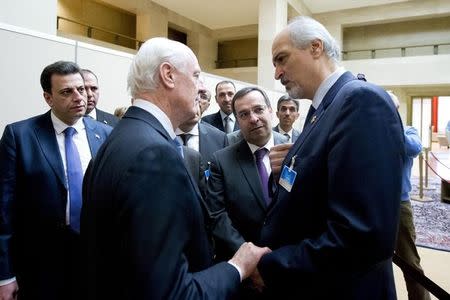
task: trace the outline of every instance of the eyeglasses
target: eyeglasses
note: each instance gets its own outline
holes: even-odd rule
[[[208,100],[208,102],[210,98],[209,95],[205,92],[199,92],[199,98],[203,100]]]
[[[265,105],[261,105],[259,106],[253,107],[251,110],[241,111],[237,113],[237,117],[242,120],[246,120],[249,119],[252,113],[256,115],[256,116],[260,116],[264,114],[267,108],[267,106]]]

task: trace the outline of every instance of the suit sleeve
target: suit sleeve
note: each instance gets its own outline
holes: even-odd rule
[[[209,267],[208,263],[199,263],[203,268],[194,269],[189,265],[188,257],[207,262],[212,260],[202,257],[198,257],[201,252],[196,245],[205,245],[200,242],[207,240],[199,201],[182,161],[174,149],[167,147],[160,147],[142,151],[120,184],[118,197],[126,199],[124,207],[120,208],[122,217],[126,219],[130,227],[129,234],[126,238],[134,268],[133,273],[124,275],[129,277],[133,292],[132,299],[213,299],[217,297],[226,298],[236,290],[239,283],[239,275],[236,269],[226,263]]]
[[[206,201],[210,211],[212,220],[212,232],[215,240],[220,241],[219,245],[226,245],[227,249],[226,250],[227,253],[234,253],[245,241],[241,234],[235,229],[227,211],[227,205],[225,179],[219,162],[215,153],[213,156],[213,160],[210,165],[210,176],[207,185],[207,194]]]
[[[11,221],[12,213],[11,209],[15,199],[16,181],[16,146],[13,133],[11,126],[6,126],[3,136],[0,142],[0,280],[10,279],[14,276],[12,269],[10,257],[10,244],[13,231]]]
[[[418,134],[418,130],[413,127],[409,126],[405,129],[405,142],[406,156],[408,157],[415,158],[422,150],[422,146],[420,138]]]
[[[320,120],[315,129],[321,130],[321,134],[327,134],[326,149],[317,149],[316,153],[326,151],[320,158],[321,162],[316,161],[297,170],[298,172],[320,173],[320,182],[307,182],[314,185],[315,195],[320,194],[320,189],[326,189],[324,199],[315,199],[323,202],[324,217],[327,221],[323,224],[310,224],[317,228],[317,234],[306,238],[290,245],[284,245],[261,259],[259,269],[266,283],[279,283],[279,278],[294,277],[298,275],[312,276],[317,273],[324,274],[331,272],[350,272],[366,270],[371,266],[392,256],[397,229],[404,147],[402,128],[396,112],[388,105],[389,99],[378,91],[367,88],[356,88],[341,99],[343,103],[339,108],[327,113],[336,113],[336,118],[333,123],[328,124],[329,128],[320,128]],[[289,201],[300,201],[294,190],[290,195],[285,194]],[[296,228],[289,228],[291,236],[295,234]],[[314,196],[305,201],[315,201]]]

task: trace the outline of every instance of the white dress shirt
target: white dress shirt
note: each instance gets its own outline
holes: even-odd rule
[[[65,149],[65,136],[64,131],[67,127],[71,127],[75,128],[76,132],[73,137],[73,141],[77,149],[79,154],[82,167],[83,173],[84,174],[92,157],[91,153],[84,123],[81,117],[74,125],[70,126],[66,124],[62,121],[56,117],[52,110],[51,114],[51,118],[55,132],[59,150],[62,159],[64,170],[66,186],[68,185],[67,172],[67,167]],[[70,223],[70,198],[69,191],[67,191],[68,195],[68,200],[66,206],[66,224],[69,225]]]
[[[176,139],[176,135],[174,131],[173,126],[170,120],[166,114],[157,106],[149,101],[148,101],[141,99],[134,99],[133,102],[133,106],[135,106],[145,110],[154,116],[160,123],[167,132],[172,139]]]
[[[189,134],[191,135],[187,142],[187,147],[196,151],[199,152],[199,133],[198,122],[189,132],[185,132],[178,128],[175,131],[175,132],[177,136],[184,133]]]
[[[247,142],[248,146],[249,146],[251,151],[254,157],[255,150],[256,152],[258,149],[265,148],[268,150],[263,159],[263,163],[266,169],[268,175],[270,175],[271,171],[270,161],[269,156],[269,152],[272,147],[274,147],[274,139],[272,133],[267,143],[262,147],[260,147],[258,146]]]
[[[343,67],[339,67],[324,80],[320,85],[316,92],[312,101],[312,106],[316,109],[318,108],[326,94],[330,89],[336,82],[346,71]]]

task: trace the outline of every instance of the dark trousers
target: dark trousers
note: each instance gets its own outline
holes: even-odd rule
[[[416,236],[413,218],[413,213],[410,201],[401,201],[400,210],[400,218],[396,245],[395,250],[396,254],[419,271],[423,273],[423,270],[420,264],[420,258],[415,243]],[[409,300],[430,300],[430,293],[418,283],[404,274]]]

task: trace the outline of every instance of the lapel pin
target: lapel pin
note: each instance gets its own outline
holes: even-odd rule
[[[95,137],[98,139],[100,139],[100,136],[97,134],[95,134]]]
[[[316,115],[314,115],[311,120],[310,122],[311,124],[315,122],[316,120]]]
[[[102,121],[106,124],[108,124],[106,120]]]

